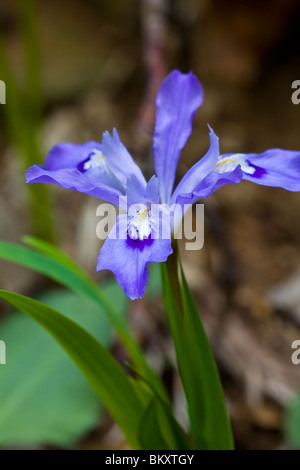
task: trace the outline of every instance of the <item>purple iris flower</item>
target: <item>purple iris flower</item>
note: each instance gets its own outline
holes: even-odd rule
[[[163,81],[156,100],[157,109],[153,143],[153,150],[156,175],[147,182],[144,176],[121,141],[115,128],[111,136],[106,130],[101,143],[91,141],[80,145],[65,143],[60,144],[51,149],[43,166],[35,165],[27,170],[26,179],[28,183],[52,183],[97,197],[118,206],[119,198],[126,196],[128,207],[134,205],[134,210],[126,214],[120,214],[111,233],[119,233],[118,237],[109,235],[100,251],[97,264],[97,270],[107,269],[113,272],[117,281],[131,299],[142,297],[145,291],[148,279],[147,265],[153,262],[164,262],[172,252],[171,242],[172,226],[164,227],[169,235],[161,237],[159,233],[159,220],[152,209],[153,205],[163,204],[170,206],[177,204],[181,207],[211,195],[216,190],[227,183],[237,183],[244,179],[264,185],[284,188],[291,191],[300,191],[300,152],[277,149],[271,149],[259,154],[232,154],[220,155],[218,138],[210,127],[210,145],[206,154],[187,172],[174,190],[175,174],[181,152],[191,134],[194,115],[203,101],[203,88],[193,73],[183,74],[174,69]]]

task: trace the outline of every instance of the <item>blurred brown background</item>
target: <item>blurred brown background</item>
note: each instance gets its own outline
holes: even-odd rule
[[[193,70],[204,86],[205,100],[196,117],[193,134],[182,156],[178,171],[178,177],[205,153],[208,145],[207,122],[220,137],[221,152],[261,152],[269,148],[300,149],[300,107],[291,103],[292,81],[300,79],[299,2],[295,0],[249,0],[242,2],[235,0],[147,0],[63,0],[39,0],[38,9],[42,75],[45,106],[39,136],[44,155],[53,144],[63,141],[82,142],[91,139],[100,141],[102,132],[117,127],[122,139],[148,175],[153,174],[151,139],[154,117],[154,98],[161,79],[170,69]],[[276,449],[288,447],[282,431],[284,411],[300,382],[300,367],[291,363],[291,342],[300,338],[300,195],[279,189],[265,188],[244,181],[240,184],[227,186],[205,201],[206,223],[204,248],[198,252],[182,252],[187,276],[196,297],[211,339],[224,384],[238,448]],[[57,236],[60,245],[94,275],[100,243],[95,234],[97,200],[51,186]],[[23,167],[5,129],[3,105],[0,110],[0,236],[1,240],[18,241],[22,235],[31,231],[27,209]],[[135,302],[131,308],[131,322],[146,351],[166,376],[179,411],[183,405],[182,394],[175,371],[166,369],[161,356],[166,354],[172,363],[172,348],[165,332],[161,301]],[[11,63],[21,88],[24,78],[24,63],[16,3],[0,0],[0,26]],[[1,263],[0,287],[31,295],[38,291],[42,282],[39,277],[12,265]],[[99,448],[106,431],[100,430],[78,445],[84,448]],[[116,343],[115,353],[121,357],[123,353]]]

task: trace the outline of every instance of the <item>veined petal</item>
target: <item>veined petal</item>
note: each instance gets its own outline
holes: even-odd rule
[[[243,168],[243,178],[258,184],[275,187],[280,187],[290,191],[300,191],[300,152],[280,149],[271,149],[259,154],[250,153],[250,154],[238,154],[238,156],[242,155],[245,162],[245,167]],[[237,154],[231,154],[222,156],[223,159],[229,158],[234,160]]]
[[[103,134],[103,138],[101,143],[101,147],[106,164],[111,173],[121,182],[124,187],[126,187],[127,179],[133,174],[141,185],[146,186],[146,181],[142,172],[138,165],[136,164],[126,148],[120,140],[117,130],[114,127],[112,137],[108,131]]]
[[[192,193],[195,188],[199,186],[206,176],[215,169],[219,158],[219,138],[209,126],[210,131],[209,135],[210,139],[210,145],[208,150],[204,157],[203,157],[195,164],[191,167],[181,180],[177,186],[171,198],[171,203],[174,203],[181,194],[185,194]]]
[[[121,184],[111,172],[107,168],[103,159],[100,144],[93,142],[89,142],[80,145],[65,143],[57,145],[51,149],[45,161],[44,166],[40,165],[35,165],[29,168],[26,173],[26,183],[46,183],[57,184],[62,187],[74,190],[103,199],[116,205],[119,203],[119,197],[123,194],[124,190]]]
[[[203,101],[203,90],[201,84],[191,71],[189,74],[182,74],[178,70],[174,70],[164,80],[159,91],[156,102],[157,107],[156,120],[153,143],[153,150],[156,173],[158,177],[160,186],[161,203],[169,203],[175,179],[176,169],[181,152],[187,141],[192,131],[192,123],[196,111]]]
[[[123,214],[118,217],[115,227],[111,231],[103,246],[100,251],[97,264],[97,271],[107,269],[112,271],[118,283],[120,284],[127,296],[133,300],[143,296],[147,285],[149,275],[147,265],[153,262],[164,262],[172,252],[171,243],[171,239],[162,239],[148,238],[144,240],[137,239],[133,240],[128,235],[128,216]]]

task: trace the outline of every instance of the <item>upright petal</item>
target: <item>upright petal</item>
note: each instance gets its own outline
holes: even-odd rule
[[[126,148],[121,141],[116,129],[113,129],[112,137],[107,130],[103,135],[103,138],[101,143],[101,147],[105,162],[108,168],[116,177],[126,188],[127,179],[133,174],[141,185],[146,186],[146,181],[142,172],[138,165],[136,164]]]
[[[127,232],[128,224],[128,216],[123,214],[118,217],[116,225],[111,231],[103,246],[100,251],[97,264],[97,271],[105,269],[112,271],[117,281],[121,286],[128,297],[132,299],[136,299],[143,296],[147,285],[149,275],[147,265],[153,262],[164,262],[172,252],[171,243],[171,239],[158,239],[148,238],[144,240],[138,239],[134,240],[129,237]]]
[[[177,194],[171,207],[171,210],[173,214],[173,222],[172,229],[175,234],[181,223],[182,218],[192,204],[196,203],[200,199],[208,198],[214,191],[227,184],[234,183],[239,183],[243,177],[243,173],[240,166],[237,166],[234,170],[222,174],[218,173],[214,170],[209,173],[206,177],[195,186],[191,192]]]
[[[196,111],[203,101],[203,90],[201,84],[191,71],[189,74],[182,74],[178,70],[174,70],[165,79],[162,84],[156,100],[157,109],[153,145],[154,158],[156,173],[159,178],[161,202],[165,203],[169,203],[175,179],[176,169],[181,152],[187,141],[192,131],[192,123]]]
[[[179,195],[182,194],[192,193],[195,188],[198,187],[205,177],[215,169],[219,158],[219,139],[211,128],[209,127],[210,131],[209,135],[210,139],[210,145],[208,150],[204,157],[203,157],[195,164],[191,167],[181,180],[177,186],[171,198],[171,203],[175,203]]]
[[[148,205],[149,207],[153,204],[159,204],[158,180],[155,175],[150,179],[146,186],[146,187],[137,179],[135,175],[131,175],[127,181],[126,192],[128,207],[132,206],[131,205],[139,203]]]
[[[159,183],[158,178],[154,175],[153,175],[147,184],[146,190],[145,194],[146,200],[154,204],[159,204],[159,199],[160,201],[159,194]]]
[[[125,192],[119,180],[108,170],[103,158],[100,144],[93,142],[89,142],[80,145],[65,143],[57,145],[51,149],[45,161],[44,166],[40,165],[35,165],[29,168],[26,173],[26,183],[46,183],[57,184],[62,187],[74,190],[103,199],[117,205],[119,201],[119,197]]]
[[[225,173],[217,173],[215,170],[210,172],[203,180],[198,183],[193,189],[190,193],[182,193],[178,194],[174,203],[181,204],[194,204],[197,200],[209,197],[212,193],[221,187],[227,184],[234,183],[239,183],[243,177],[243,173],[239,164],[233,171],[229,171]]]
[[[237,154],[241,158],[242,156],[245,162],[244,168],[242,165],[243,173],[243,179],[245,179],[261,185],[276,187],[280,187],[290,191],[300,191],[300,152],[280,149],[270,149],[260,154]],[[234,154],[221,156],[225,159],[228,158],[235,159],[236,155]]]
[[[128,206],[129,207],[134,204],[139,203],[144,203],[145,201],[145,191],[146,189],[144,185],[139,181],[135,175],[131,175],[128,179],[127,181],[126,188],[126,194],[127,198]]]

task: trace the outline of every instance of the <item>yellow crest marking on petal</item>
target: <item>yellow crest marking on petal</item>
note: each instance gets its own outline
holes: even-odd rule
[[[222,160],[217,163],[216,167],[219,167],[220,165],[224,165],[225,163],[230,162],[234,164],[235,162],[236,164],[236,160],[228,158],[229,159]]]

